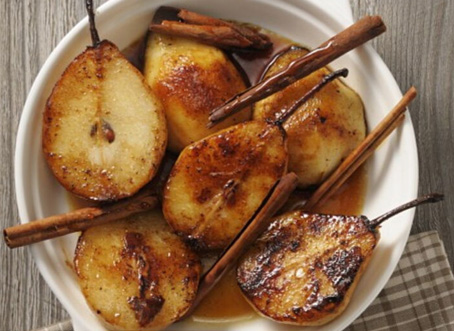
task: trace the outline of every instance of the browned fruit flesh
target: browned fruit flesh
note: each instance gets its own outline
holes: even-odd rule
[[[305,214],[299,210],[276,218],[267,230],[241,259],[237,271],[237,280],[245,296],[258,311],[265,316],[283,323],[302,325],[320,325],[328,322],[340,314],[346,307],[357,283],[369,261],[378,239],[378,234],[367,227],[362,216],[336,216],[313,214]]]
[[[169,149],[175,152],[179,152],[185,147],[190,144],[231,125],[250,119],[250,107],[242,112],[231,117],[222,123],[210,129],[206,128],[210,111],[225,102],[233,96],[246,88],[243,78],[225,53],[215,47],[202,44],[188,39],[156,33],[151,33],[148,42],[145,58],[145,65],[144,74],[149,84],[162,102],[167,118],[169,133]]]
[[[187,147],[180,155],[171,173],[164,192],[163,211],[166,219],[176,232],[180,234],[199,249],[220,249],[225,247],[236,235],[258,208],[275,182],[285,174],[287,166],[287,153],[284,134],[280,128],[269,125],[262,121],[253,121],[236,125],[199,141]]]
[[[74,261],[81,290],[92,310],[106,322],[109,327],[132,330],[143,329],[162,329],[176,321],[189,309],[196,295],[201,269],[199,258],[173,233],[159,212],[154,211],[145,213],[110,224],[92,228],[83,232],[77,244]]]
[[[335,80],[326,86],[305,103],[285,122],[283,126],[288,135],[289,163],[289,171],[295,172],[298,176],[300,189],[320,184],[365,137],[366,129],[364,115],[364,107],[360,97],[350,88],[339,80]],[[330,71],[326,68],[322,68],[282,90],[255,104],[253,111],[253,118],[257,120],[274,120],[283,112],[290,107],[320,81]],[[292,60],[305,55],[308,51],[293,45],[291,49],[280,55],[267,71],[265,77],[269,77],[287,66]]]
[[[43,150],[51,170],[62,185],[71,192],[82,197],[97,200],[114,200],[126,197],[135,193],[155,175],[165,151],[167,135],[164,113],[159,102],[149,88],[140,72],[127,61],[114,44],[104,41],[95,47],[89,47],[69,65],[55,86],[47,102],[43,120]]]

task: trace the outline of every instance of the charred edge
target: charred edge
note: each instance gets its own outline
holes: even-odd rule
[[[149,324],[159,312],[160,312],[165,301],[161,296],[153,296],[149,299],[141,299],[135,296],[128,299],[128,303],[135,314],[135,316],[140,326],[143,327]]]
[[[288,237],[291,237],[289,233],[284,231],[273,238],[273,240],[266,242],[264,252],[256,257],[254,264],[256,265],[253,270],[243,275],[244,271],[238,268],[239,278],[241,279],[240,286],[243,291],[249,298],[260,297],[270,286],[264,286],[264,280],[270,281],[281,274],[281,268],[278,264],[279,257],[284,250],[289,249],[291,250],[293,246],[288,244]]]
[[[362,263],[364,258],[361,254],[361,250],[358,246],[348,250],[337,250],[330,256],[326,262],[322,262],[321,259],[315,262],[314,267],[324,273],[332,285],[334,292],[326,295],[320,294],[320,279],[314,279],[311,285],[312,291],[306,300],[304,306],[296,306],[292,308],[292,312],[297,316],[311,316],[313,310],[318,311],[332,312],[344,299],[347,292],[353,283]]]
[[[336,288],[337,293],[343,298],[353,282],[359,270],[364,258],[361,253],[361,248],[356,246],[348,250],[339,250],[334,253],[322,267],[323,272],[331,282],[334,288]]]
[[[198,237],[190,236],[182,232],[178,232],[177,234],[183,239],[187,246],[194,251],[199,252],[206,252],[210,251],[210,247],[204,242],[202,238]]]
[[[156,290],[157,280],[153,280],[151,268],[145,257],[143,255],[150,251],[150,247],[145,245],[144,238],[142,234],[134,232],[126,232],[124,239],[124,249],[121,255],[136,260],[138,268],[139,296],[133,296],[128,299],[128,304],[133,311],[136,319],[141,327],[144,327],[150,323],[161,310],[165,300]]]

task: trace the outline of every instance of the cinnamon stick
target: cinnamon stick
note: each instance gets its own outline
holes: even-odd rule
[[[151,31],[183,37],[195,39],[200,42],[215,46],[221,48],[239,50],[243,49],[250,50],[264,50],[272,46],[270,39],[265,35],[249,27],[231,22],[203,15],[183,9],[164,6],[158,9],[156,15],[159,19],[153,19],[149,27]],[[166,17],[168,19],[160,19],[162,17]]]
[[[155,32],[194,39],[201,42],[221,48],[245,48],[252,47],[252,42],[230,27],[226,26],[204,26],[164,20],[160,25],[152,24],[150,25],[149,29]]]
[[[220,26],[224,26],[228,25],[226,21],[212,17],[203,15],[195,12],[190,11],[186,9],[180,9],[178,13],[177,12],[177,16],[185,22],[190,24],[205,25]]]
[[[178,14],[179,19],[180,17],[184,22],[192,24],[206,25],[219,26],[226,26],[230,27],[246,38],[253,43],[252,44],[251,47],[259,50],[266,49],[272,46],[272,44],[269,37],[255,30],[244,25],[237,24],[223,20],[203,15],[183,9],[182,8]]]
[[[385,139],[404,121],[404,114],[410,102],[416,97],[417,93],[415,88],[411,87],[399,102],[365,139],[357,148],[353,150],[341,164],[324,182],[311,196],[304,206],[304,210],[310,210],[315,206],[322,203],[328,199],[350,176],[359,166],[365,162],[381,143]]]
[[[226,273],[234,266],[241,255],[259,236],[266,229],[275,213],[282,207],[296,187],[297,183],[297,176],[293,173],[288,173],[279,180],[251,219],[221,255],[214,265],[209,269],[201,279],[196,297],[192,306],[183,318],[189,316],[203,299]]]
[[[143,192],[129,199],[112,204],[98,207],[87,207],[63,214],[53,216],[4,229],[4,238],[8,247],[14,248],[39,242],[86,229],[90,227],[104,224],[145,211],[153,209],[158,203],[158,198],[155,194],[148,192]]]
[[[298,80],[325,66],[342,55],[379,35],[385,31],[386,27],[379,16],[366,16],[358,21],[354,24],[322,44],[317,48],[302,57],[291,62],[281,71],[238,94],[219,107],[213,110],[210,115],[207,127],[211,127],[224,119],[230,115],[239,111],[247,106],[283,89]]]
[[[63,214],[52,216],[42,219],[4,229],[4,239],[6,243],[10,248],[14,248],[31,244],[87,229],[91,227],[108,223],[142,212],[152,209],[158,205],[160,195],[170,172],[176,160],[176,155],[166,153],[161,163],[160,168],[154,179],[143,188],[135,195],[127,199],[107,205],[84,208]]]

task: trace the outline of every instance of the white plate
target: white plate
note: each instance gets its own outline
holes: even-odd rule
[[[260,25],[306,45],[315,47],[350,24],[349,19],[331,14],[334,9],[298,0],[231,0],[227,1],[201,0],[114,0],[105,4],[98,10],[97,25],[101,37],[114,41],[121,49],[144,34],[156,8],[163,4],[183,7],[218,17],[229,18]],[[69,207],[64,190],[53,177],[47,167],[41,151],[41,120],[46,100],[54,84],[70,61],[90,44],[88,25],[85,18],[63,39],[47,60],[36,79],[25,104],[18,132],[15,160],[15,174],[17,198],[20,218],[24,222],[67,211]],[[375,154],[369,163],[368,188],[363,214],[374,217],[416,196],[418,182],[417,153],[413,127],[408,116],[403,125]],[[357,288],[349,306],[341,316],[320,329],[339,330],[345,328],[370,304],[387,282],[401,255],[409,234],[414,214],[412,210],[401,214],[385,224],[381,231],[382,237],[369,266]],[[72,260],[77,235],[64,237],[33,245],[31,249],[41,274],[72,317],[77,330],[104,330],[97,318],[89,309],[80,291],[73,272],[65,264]],[[347,81],[361,96],[365,104],[368,127],[373,128],[401,97],[401,93],[393,77],[381,59],[370,46],[363,46],[333,63],[332,68],[349,67],[350,75]],[[233,324],[219,324],[219,329],[238,330],[282,330],[295,328],[274,323],[260,318]],[[214,324],[204,325],[177,324],[171,329],[215,328]],[[386,34],[378,38],[387,38]]]

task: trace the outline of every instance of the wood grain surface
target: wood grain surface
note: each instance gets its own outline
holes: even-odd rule
[[[351,0],[355,18],[368,14],[381,15],[388,27],[387,33],[372,44],[390,68],[402,90],[414,85],[419,89],[419,96],[411,107],[411,114],[416,133],[419,152],[420,181],[419,186],[420,193],[437,191],[446,193],[446,202],[427,208],[418,208],[412,234],[428,230],[437,230],[445,244],[451,266],[454,266],[454,135],[453,131],[454,125],[454,0]],[[2,228],[18,223],[18,215],[14,189],[14,168],[13,161],[17,129],[23,105],[35,77],[49,54],[68,31],[86,15],[83,0],[47,0],[39,1],[31,0],[13,1],[1,0],[0,5],[0,161],[0,218]],[[38,273],[28,249],[24,248],[9,250],[2,241],[0,245],[0,330],[28,330],[57,322],[69,317]],[[97,6],[105,1],[95,1]]]

